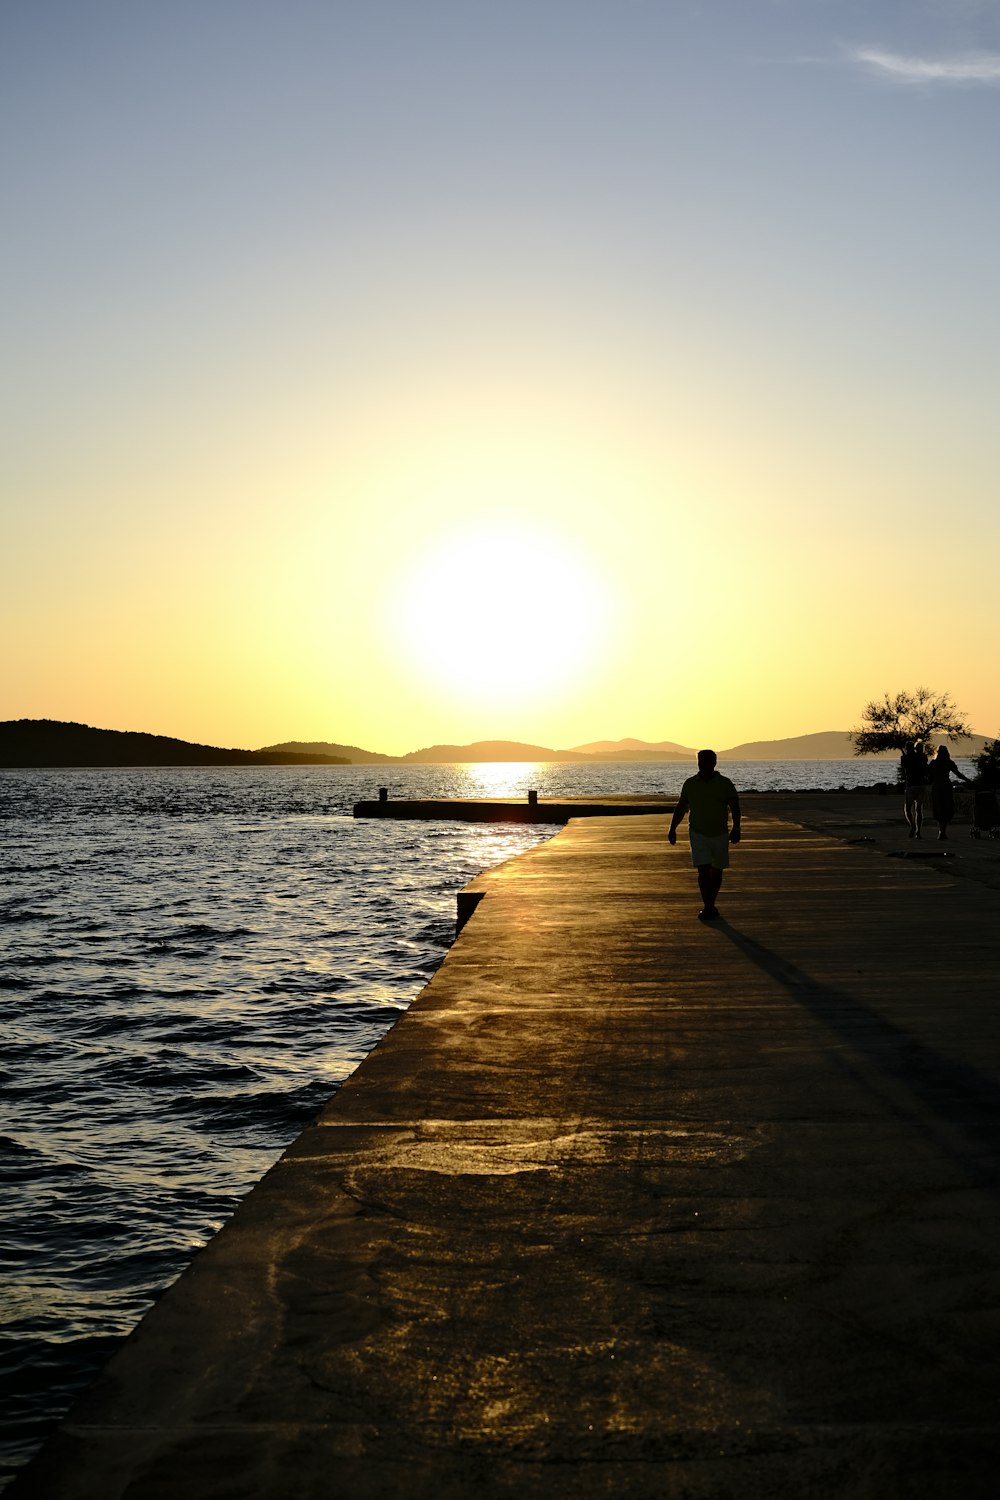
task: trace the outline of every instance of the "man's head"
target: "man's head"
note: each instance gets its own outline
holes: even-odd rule
[[[713,749],[703,749],[698,751],[697,756],[698,770],[699,774],[708,777],[714,774],[717,762],[717,756]]]

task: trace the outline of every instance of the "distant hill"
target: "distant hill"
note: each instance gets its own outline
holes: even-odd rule
[[[848,759],[853,757],[853,744],[848,730],[819,732],[776,740],[745,742],[728,748],[714,747],[721,758],[732,760],[767,761],[810,761]],[[617,741],[599,741],[575,747],[578,752],[586,753],[589,758],[607,761],[696,760],[697,750],[668,741],[648,742],[631,738]],[[968,756],[977,755],[986,741],[986,736],[974,735],[969,740],[957,742],[957,753]],[[897,758],[897,752],[886,752],[882,755],[867,758],[878,760],[892,760]]]
[[[0,767],[87,767],[110,766],[347,764],[343,757],[229,749],[200,745],[169,737],[136,732],[99,729],[77,723],[43,720],[17,720],[0,723]]]
[[[619,750],[590,753],[583,757],[590,762],[611,763],[678,762],[691,763],[695,761],[697,752],[693,749],[683,750],[639,749]]]
[[[848,730],[820,732],[778,740],[747,742],[719,751],[720,755],[737,760],[833,760],[853,757],[854,751]]]
[[[779,740],[747,742],[719,752],[720,756],[736,760],[831,760],[851,758],[854,753],[849,730],[821,732]],[[959,741],[952,747],[954,753],[964,756],[975,756],[980,752],[986,740],[986,736],[974,735],[970,739]],[[863,757],[872,760],[898,760],[898,751],[890,751],[874,756]],[[931,737],[934,744],[943,739],[939,734]]]
[[[471,743],[466,745],[437,745],[409,753],[400,759],[405,763],[428,763],[501,762],[585,762],[593,757],[571,750],[556,750],[524,743],[497,740]]]
[[[353,764],[370,763],[396,763],[400,758],[352,746],[323,742],[286,742],[280,744],[261,748],[256,754],[291,754],[346,761]]]
[[[696,750],[671,741],[646,742],[632,737],[613,741],[603,740],[573,747],[576,752],[608,758],[627,760],[636,755],[646,758],[654,756],[660,759],[664,756],[690,758],[695,756]]]
[[[165,736],[93,728],[85,725],[49,720],[0,721],[0,767],[55,766],[258,765],[439,764],[502,762],[592,763],[695,762],[696,750],[669,741],[647,742],[635,739],[593,742],[589,745],[562,750],[508,740],[479,741],[463,745],[439,744],[396,756],[331,742],[286,742],[251,751],[201,745]],[[716,747],[722,760],[786,760],[803,761],[849,759],[854,753],[848,730],[821,732],[778,740],[748,742],[724,749]],[[957,754],[970,757],[979,754],[988,737],[976,735],[954,747]],[[873,759],[895,760],[895,752],[889,752]]]
[[[750,742],[730,748],[715,747],[721,758],[750,760],[821,760],[850,758],[854,753],[847,731],[831,731],[774,741]],[[616,741],[600,741],[574,747],[591,758],[607,761],[633,762],[654,760],[695,762],[697,747],[687,747],[672,741],[648,742],[633,738]]]

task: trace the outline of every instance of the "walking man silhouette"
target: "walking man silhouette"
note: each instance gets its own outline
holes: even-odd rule
[[[712,749],[698,751],[698,773],[683,783],[668,834],[668,842],[675,846],[678,827],[688,813],[692,861],[697,870],[699,888],[705,906],[698,913],[699,920],[708,922],[719,918],[716,902],[725,870],[729,864],[729,845],[739,843],[741,836],[741,812],[737,790],[731,780],[717,771],[717,756]],[[729,827],[729,812],[733,815],[731,831]]]
[[[923,811],[927,786],[930,779],[930,768],[922,740],[907,745],[901,756],[901,769],[904,782],[904,817],[909,829],[909,837],[922,838]]]

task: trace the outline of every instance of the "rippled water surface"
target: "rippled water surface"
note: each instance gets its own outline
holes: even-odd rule
[[[476,874],[551,835],[549,827],[354,821],[351,805],[384,783],[395,797],[501,795],[675,792],[691,766],[667,765],[268,767],[0,771],[0,1274],[0,1394],[4,1406],[0,1480],[29,1455],[113,1348],[426,983],[454,934],[455,894]],[[832,762],[724,767],[743,787],[854,785],[875,780],[870,764]]]

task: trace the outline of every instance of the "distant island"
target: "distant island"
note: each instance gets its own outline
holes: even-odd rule
[[[438,744],[396,757],[351,747],[319,742],[289,742],[270,747],[269,752],[327,752],[344,754],[354,763],[437,764],[490,762],[633,763],[656,762],[695,762],[698,747],[687,747],[671,741],[650,742],[629,738],[616,741],[597,741],[566,749],[555,749],[526,743],[502,740],[479,741],[463,745]],[[853,744],[849,730],[818,732],[777,740],[747,742],[716,751],[721,759],[748,761],[828,761],[854,758]],[[957,753],[973,756],[980,752],[988,737],[976,734],[961,742]],[[866,757],[873,760],[893,760],[898,758],[894,751]]]
[[[182,766],[348,764],[345,758],[334,755],[241,750],[200,745],[169,737],[137,732],[97,729],[86,725],[47,720],[15,720],[0,723],[0,767]]]
[[[603,763],[694,762],[698,750],[669,741],[647,742],[641,740],[597,741],[568,749],[555,749],[516,741],[490,740],[461,745],[439,744],[396,756],[330,742],[287,742],[252,750],[220,748],[142,732],[107,730],[69,722],[24,719],[0,722],[0,767],[43,767],[259,765],[282,766],[370,764],[402,765],[502,762]],[[721,759],[733,761],[809,761],[850,759],[854,750],[848,730],[820,732],[778,740],[748,742],[717,751]],[[972,757],[981,751],[987,737],[976,734],[962,744],[961,752]],[[893,751],[871,759],[896,759]]]
[[[672,741],[648,742],[630,738],[616,741],[597,741],[563,750],[514,741],[490,740],[461,745],[438,744],[393,757],[352,747],[318,742],[289,742],[269,747],[270,752],[326,752],[343,754],[356,763],[380,762],[398,764],[444,764],[500,761],[580,763],[695,762],[698,747],[687,747]],[[806,761],[847,759],[853,757],[853,745],[848,730],[813,733],[779,740],[749,742],[723,749],[716,747],[720,758],[735,760],[797,760]],[[986,737],[974,736],[977,750]]]

